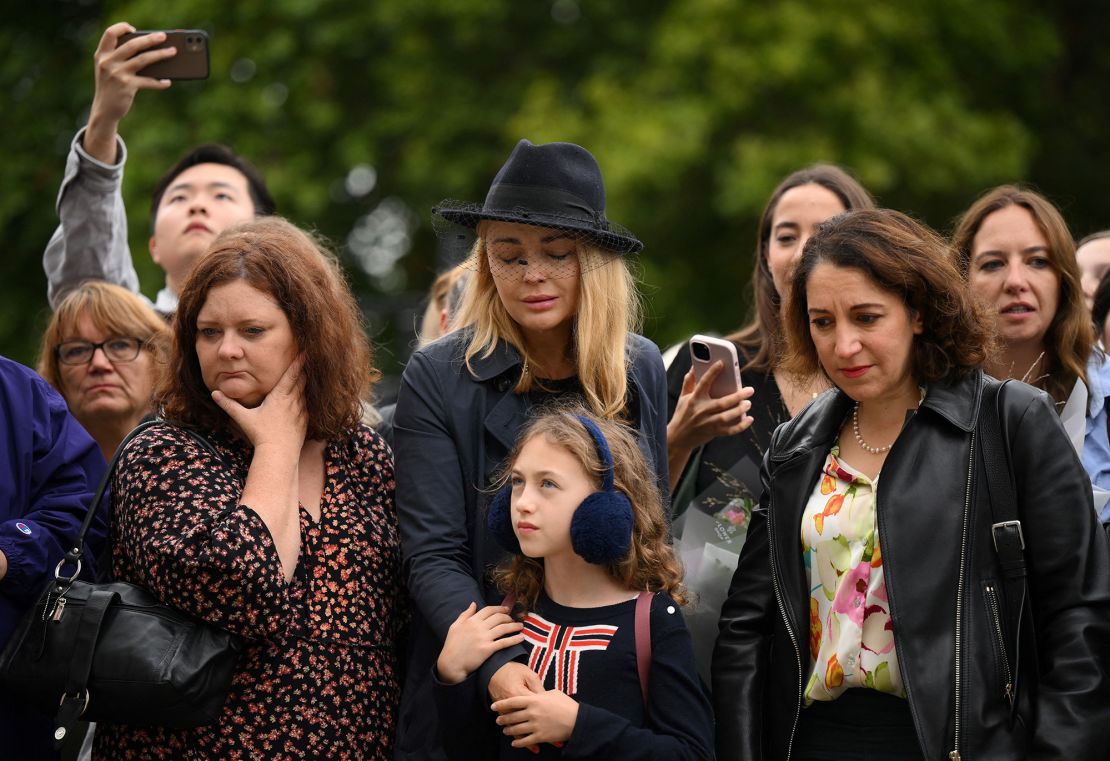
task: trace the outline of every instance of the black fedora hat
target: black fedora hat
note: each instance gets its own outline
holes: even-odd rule
[[[536,145],[522,138],[494,178],[483,205],[445,201],[433,209],[433,213],[450,222],[473,229],[484,219],[525,224],[571,231],[603,248],[616,253],[637,253],[644,246],[631,232],[609,221],[605,215],[605,191],[600,169],[594,156],[579,145],[561,142]]]

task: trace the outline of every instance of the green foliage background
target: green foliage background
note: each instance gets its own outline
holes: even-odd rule
[[[640,261],[648,308],[647,334],[663,346],[697,331],[728,331],[747,316],[756,220],[768,193],[784,174],[816,160],[849,166],[883,204],[907,211],[942,230],[982,189],[1019,179],[1037,185],[1062,207],[1077,236],[1110,225],[1103,189],[1110,150],[1106,137],[1110,64],[1104,3],[1041,3],[1028,0],[800,1],[794,0],[277,0],[250,2],[135,0],[118,2],[48,0],[6,9],[0,25],[0,121],[7,148],[0,164],[0,226],[6,251],[0,259],[0,352],[30,365],[47,315],[41,252],[56,222],[53,206],[69,141],[86,116],[93,89],[92,53],[105,26],[124,19],[141,29],[204,28],[211,34],[212,77],[205,83],[177,83],[167,92],[142,92],[121,130],[131,153],[125,181],[132,247],[147,295],[162,285],[146,251],[148,196],[157,176],[191,145],[212,140],[229,143],[263,167],[283,214],[335,240],[367,313],[383,370],[395,375],[408,352],[418,299],[442,262],[427,210],[443,197],[478,200],[517,139],[578,141],[596,154],[606,175],[610,217],[633,229],[647,244]],[[343,246],[356,221],[387,198],[401,199],[417,220],[411,252],[399,262],[405,285],[385,290],[365,275]],[[351,198],[342,182],[356,164],[374,167],[378,182],[370,194]]]

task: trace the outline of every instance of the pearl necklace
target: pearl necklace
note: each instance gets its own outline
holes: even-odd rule
[[[860,432],[858,419],[859,401],[854,404],[852,415],[852,427],[854,436],[860,448],[872,454],[881,454],[891,449],[893,442],[882,447],[875,447],[868,444],[863,438]],[[919,387],[921,391],[921,398],[918,403],[918,408],[923,401],[925,396],[925,388]]]
[[[852,419],[852,429],[856,440],[860,448],[872,454],[881,454],[891,449],[893,442],[883,447],[874,447],[865,442],[860,432],[858,418],[859,402],[856,402],[853,408]]]

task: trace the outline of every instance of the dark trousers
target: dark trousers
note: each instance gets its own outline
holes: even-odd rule
[[[851,688],[835,701],[818,701],[802,711],[795,734],[793,758],[797,761],[924,761],[907,700],[870,689]]]

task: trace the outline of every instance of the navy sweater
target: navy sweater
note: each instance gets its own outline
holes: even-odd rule
[[[512,749],[510,738],[502,734],[489,707],[491,702],[473,675],[455,686],[436,681],[435,693],[444,747],[451,759],[540,759],[547,758],[637,760],[655,759],[673,761],[713,758],[713,720],[710,702],[696,670],[690,637],[678,605],[665,594],[655,594],[651,609],[651,661],[648,704],[645,708],[637,670],[634,628],[635,600],[604,607],[583,609],[560,606],[542,594],[526,622],[528,665],[543,678],[545,689],[561,689],[581,704],[572,734],[561,750],[549,744],[541,744],[539,756],[526,749]]]

